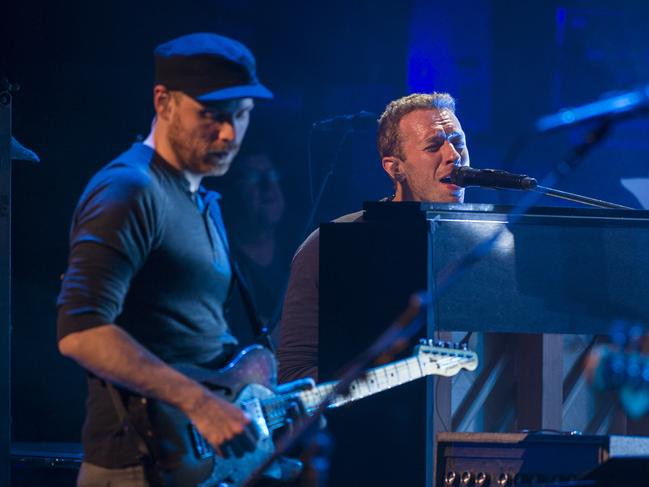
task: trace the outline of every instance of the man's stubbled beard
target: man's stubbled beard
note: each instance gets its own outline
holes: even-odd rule
[[[200,174],[213,173],[218,166],[211,162],[210,154],[214,155],[219,154],[223,155],[228,154],[229,158],[228,164],[223,167],[221,172],[225,173],[229,167],[229,163],[237,152],[237,146],[233,143],[205,144],[199,134],[185,129],[181,124],[179,115],[174,115],[170,123],[168,133],[168,140],[171,147],[175,153],[183,169],[187,170],[193,173]],[[222,157],[220,160],[225,164],[226,158]]]

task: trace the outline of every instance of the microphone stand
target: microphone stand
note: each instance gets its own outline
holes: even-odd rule
[[[628,210],[633,208],[618,204],[569,192],[559,190],[548,187],[537,185],[536,187],[527,191],[534,191],[549,196],[550,196],[599,208],[614,209],[623,209]]]
[[[333,174],[338,162],[343,147],[349,136],[354,130],[351,128],[346,128],[339,140],[326,172],[321,183],[316,196],[312,203],[311,209],[304,225],[301,237],[299,243],[303,242],[313,230],[313,226],[317,212],[320,208],[321,201],[329,181]],[[288,277],[283,281],[282,290],[276,303],[272,314],[266,325],[269,336],[280,322],[284,298],[288,287]],[[313,199],[312,182],[312,139],[314,130],[317,128],[316,123],[311,126],[308,138],[308,153],[311,196]]]
[[[592,131],[587,134],[582,143],[574,147],[568,157],[563,161],[559,163],[553,172],[543,182],[549,186],[537,185],[525,188],[503,187],[495,187],[497,189],[521,189],[524,191],[533,191],[545,195],[600,208],[633,210],[633,208],[618,204],[569,192],[559,190],[549,187],[572,171],[576,166],[591,149],[607,135],[610,129],[611,123],[611,119],[606,119]],[[482,187],[494,187],[486,185]]]
[[[591,131],[587,133],[582,142],[573,148],[566,159],[558,164],[555,168],[553,172],[548,175],[544,181],[545,185],[538,185],[532,190],[542,194],[601,208],[618,209],[634,209],[628,207],[596,199],[557,190],[550,187],[555,185],[561,179],[568,175],[583,159],[592,148],[602,140],[609,132],[612,125],[612,119],[605,119]]]

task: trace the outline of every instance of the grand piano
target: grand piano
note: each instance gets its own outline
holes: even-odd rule
[[[490,205],[374,202],[364,204],[365,214],[362,222],[322,224],[320,228],[320,265],[319,358],[321,379],[334,379],[340,367],[362,350],[404,309],[412,292],[424,290],[436,292],[438,272],[498,230],[505,228],[490,253],[458,275],[426,312],[426,324],[421,336],[438,337],[452,331],[524,334],[522,352],[518,355],[517,376],[517,428],[562,428],[562,334],[606,334],[614,320],[649,323],[649,211],[558,208],[532,208],[513,225],[509,219],[509,208]],[[388,392],[329,414],[331,427],[337,441],[332,466],[332,485],[431,485],[434,431],[451,430],[450,380],[427,379]]]

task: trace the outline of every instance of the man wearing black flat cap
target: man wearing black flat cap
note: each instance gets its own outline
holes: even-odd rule
[[[200,184],[204,176],[221,176],[227,172],[244,137],[255,98],[272,98],[272,93],[257,80],[254,57],[245,46],[229,38],[207,33],[186,35],[161,45],[155,51],[156,79],[152,97],[156,115],[150,135],[113,160],[92,178],[75,209],[70,236],[70,257],[58,301],[58,335],[60,352],[76,361],[88,371],[87,415],[83,431],[84,459],[77,484],[83,486],[107,485],[148,486],[151,478],[141,464],[142,451],[139,435],[132,435],[115,400],[130,408],[135,400],[146,405],[147,397],[168,403],[183,412],[216,450],[226,457],[253,449],[257,432],[244,412],[166,364],[180,362],[220,368],[237,343],[222,315],[233,273],[228,258],[228,244],[220,217],[217,194],[205,191]]]

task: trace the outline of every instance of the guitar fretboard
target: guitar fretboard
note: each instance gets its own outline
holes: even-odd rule
[[[366,397],[420,378],[424,375],[416,356],[369,370],[360,378],[351,383],[347,394],[335,396],[329,407],[334,408]],[[329,382],[319,385],[313,389],[301,392],[299,396],[308,412],[315,410],[319,405],[333,390],[338,382]]]
[[[340,406],[415,380],[430,374],[441,375],[454,375],[461,368],[465,368],[471,366],[473,370],[477,364],[477,359],[472,352],[458,352],[449,353],[428,354],[425,359],[415,356],[371,369],[360,378],[352,382],[346,394],[335,396],[328,407],[333,408]],[[271,397],[262,401],[267,424],[271,431],[284,425],[287,414],[286,409],[291,402],[299,399],[308,413],[312,413],[334,390],[338,382],[332,381],[320,385],[312,389],[287,395]]]

